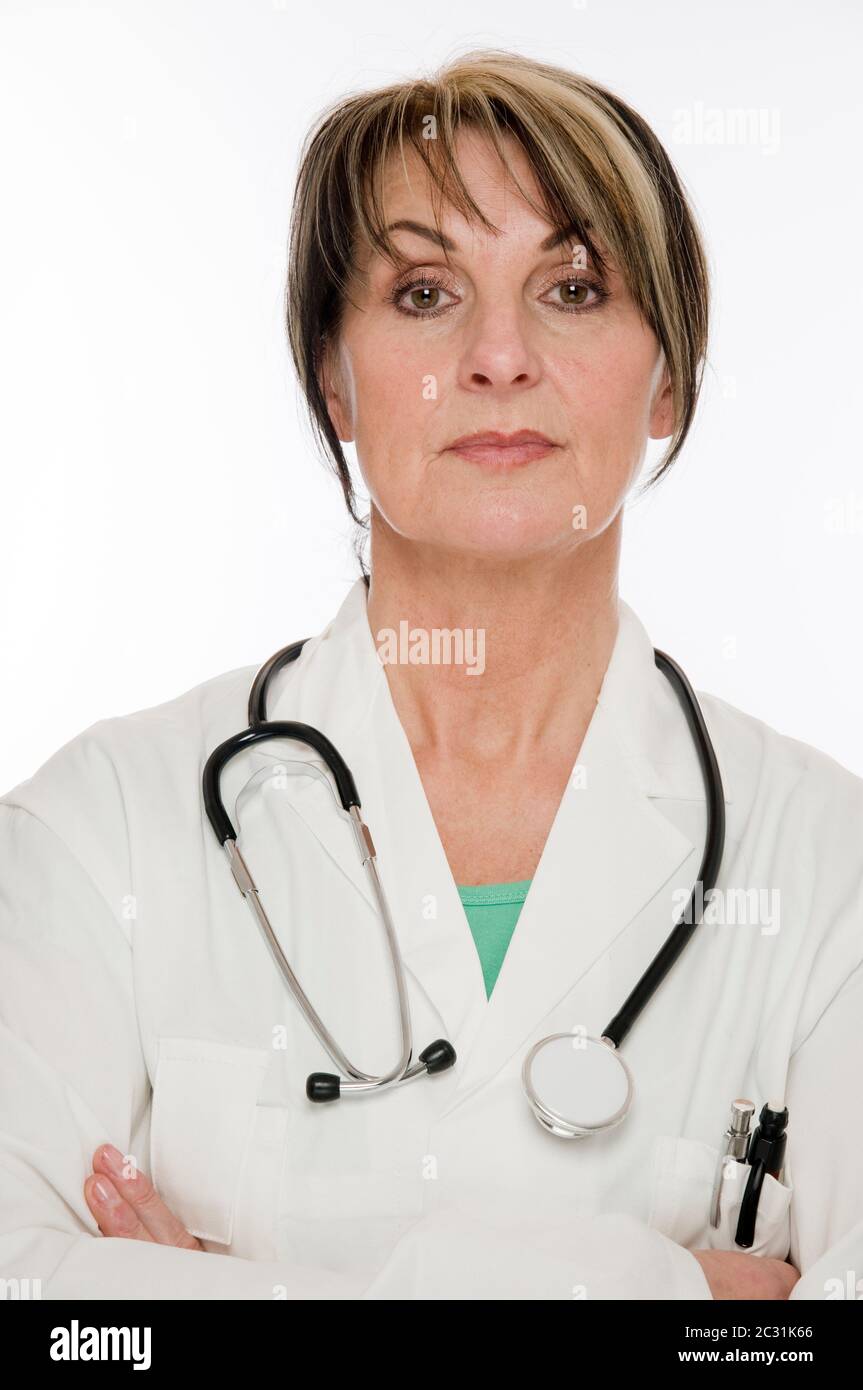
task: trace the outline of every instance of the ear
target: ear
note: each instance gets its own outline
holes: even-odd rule
[[[654,392],[649,424],[648,434],[651,439],[662,439],[670,437],[674,430],[674,408],[673,393],[670,376],[663,353],[660,359],[662,365],[659,383]]]
[[[321,388],[332,424],[341,442],[345,443],[354,441],[350,407],[342,373],[332,343],[324,337],[322,348],[319,372]]]

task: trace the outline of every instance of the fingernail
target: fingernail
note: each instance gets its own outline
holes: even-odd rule
[[[107,1165],[113,1174],[120,1178],[123,1178],[123,1172],[124,1162],[123,1157],[117,1149],[112,1144],[106,1144],[103,1149],[103,1155]]]
[[[119,1196],[109,1184],[97,1178],[94,1183],[94,1188],[99,1201],[106,1206],[116,1206],[120,1200]]]

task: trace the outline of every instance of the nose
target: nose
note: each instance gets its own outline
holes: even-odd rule
[[[497,390],[525,389],[536,384],[541,377],[541,360],[530,338],[529,329],[520,306],[498,304],[475,308],[461,351],[458,374],[459,385],[471,391],[487,392]]]

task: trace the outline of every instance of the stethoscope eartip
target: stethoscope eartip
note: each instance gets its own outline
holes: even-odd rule
[[[340,1099],[341,1078],[337,1075],[320,1072],[315,1072],[308,1076],[306,1084],[306,1094],[308,1099],[314,1103],[321,1104]]]
[[[444,1039],[438,1039],[427,1047],[419,1056],[419,1060],[425,1065],[427,1073],[434,1074],[445,1070],[453,1066],[456,1060],[456,1053],[451,1043]]]

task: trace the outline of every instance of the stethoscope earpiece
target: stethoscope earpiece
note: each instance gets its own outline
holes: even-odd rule
[[[401,1080],[408,1080],[424,1072],[428,1074],[436,1074],[452,1067],[456,1060],[456,1051],[446,1039],[438,1039],[427,1047],[420,1055],[418,1063],[413,1067],[406,1070]],[[306,1096],[313,1103],[320,1104],[339,1099],[341,1094],[341,1079],[338,1075],[320,1072],[309,1074],[306,1084]]]
[[[321,1104],[339,1099],[341,1079],[338,1075],[320,1072],[316,1072],[309,1075],[306,1082],[306,1096],[312,1103]]]
[[[451,1043],[444,1039],[438,1039],[427,1047],[420,1055],[419,1060],[424,1064],[426,1071],[430,1074],[436,1074],[452,1067],[456,1060],[456,1053]]]

